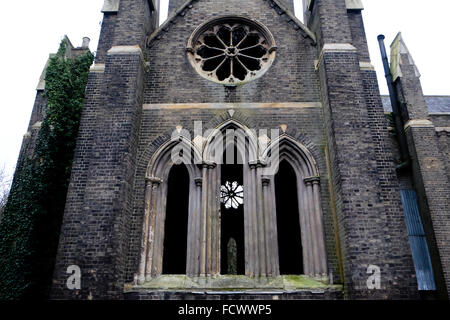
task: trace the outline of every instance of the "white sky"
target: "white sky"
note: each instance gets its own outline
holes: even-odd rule
[[[0,167],[5,165],[7,173],[12,175],[24,134],[27,128],[36,93],[35,88],[49,53],[56,51],[63,36],[67,34],[75,46],[80,46],[83,35],[91,38],[91,51],[96,49],[102,16],[100,11],[104,0],[29,0],[15,1],[3,1],[0,13],[0,38],[2,43],[0,55],[0,88],[2,105],[0,109]],[[446,77],[450,74],[449,52],[450,42],[447,37],[450,30],[450,0],[365,0],[364,17],[372,61],[376,67],[382,93],[387,93],[376,36],[381,33],[385,34],[388,49],[397,32],[401,31],[408,46],[422,75],[422,84],[426,95],[450,95],[450,87]],[[163,7],[161,15],[165,16],[167,11],[167,0],[161,0]]]

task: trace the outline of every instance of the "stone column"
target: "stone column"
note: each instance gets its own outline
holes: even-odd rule
[[[201,230],[201,243],[200,266],[200,275],[204,277],[214,275],[218,273],[220,269],[220,239],[217,238],[220,236],[220,222],[218,218],[217,197],[217,165],[214,163],[205,163],[202,165],[203,175],[202,205]]]
[[[201,220],[200,229],[201,240],[200,261],[200,277],[206,277],[207,267],[206,269],[207,263],[207,222],[208,212],[207,214],[208,206],[208,167],[205,163],[202,166],[202,181],[203,179],[202,200]]]
[[[313,182],[308,178],[305,182],[306,186],[306,192],[308,200],[308,205],[309,211],[308,209],[307,219],[309,222],[309,228],[308,232],[310,233],[311,245],[310,251],[312,256],[312,261],[313,267],[311,271],[311,276],[317,276],[317,271],[319,263],[319,251],[316,240],[317,240],[316,226],[315,215],[315,207],[313,193]]]
[[[152,279],[152,271],[155,248],[156,225],[157,221],[157,207],[159,203],[158,199],[159,193],[159,187],[162,182],[162,179],[156,178],[150,178],[149,181],[151,184],[151,189],[146,200],[145,214],[149,216],[149,222],[147,231],[148,235],[147,254],[146,259],[145,276],[145,280],[148,281]]]
[[[253,251],[251,247],[252,243],[251,241],[252,237],[252,222],[250,213],[252,210],[252,203],[250,200],[251,192],[250,185],[251,177],[250,172],[251,172],[249,164],[244,164],[243,181],[244,179],[244,212],[245,248],[245,274],[250,277],[254,275],[254,270],[253,263],[254,259],[252,256]]]
[[[220,204],[218,196],[219,195],[220,175],[220,168],[215,164],[210,164],[208,168],[210,172],[211,176],[210,182],[209,203],[210,210],[209,211],[210,219],[211,223],[210,228],[210,246],[211,250],[210,255],[210,266],[209,275],[214,276],[218,275],[220,272],[220,256],[221,250],[220,245],[221,241],[220,236]]]
[[[140,263],[138,273],[138,283],[143,284],[147,278],[148,281],[150,277],[151,264],[151,260],[153,252],[154,230],[154,226],[155,218],[152,214],[153,210],[152,204],[152,200],[156,200],[154,196],[154,191],[162,180],[160,179],[151,177],[146,179],[145,196],[145,207],[143,227],[141,245],[141,250]]]
[[[312,245],[312,251],[314,266],[310,273],[316,277],[320,277],[325,276],[327,272],[326,261],[326,256],[323,224],[322,219],[322,214],[320,202],[320,180],[318,176],[305,179],[305,182],[307,190],[308,200],[310,211],[309,215],[310,219],[310,230]]]
[[[257,202],[257,215],[258,237],[258,256],[260,267],[258,275],[264,278],[267,274],[266,243],[265,214],[263,192],[263,187],[261,174],[262,170],[262,164],[258,162],[256,170],[256,180]]]
[[[305,275],[312,276],[314,275],[314,259],[312,249],[313,245],[311,230],[311,220],[310,222],[311,215],[310,198],[308,194],[308,185],[306,182],[302,182],[300,186],[298,186],[298,194],[300,222],[301,233],[303,250],[303,259],[304,271]]]
[[[257,181],[256,175],[257,163],[252,162],[249,166],[248,197],[249,207],[247,213],[247,208],[245,213],[248,217],[249,225],[249,248],[245,248],[249,250],[249,261],[250,269],[249,276],[259,276],[260,272],[258,240],[258,224],[257,189],[256,185]]]
[[[319,256],[318,275],[323,277],[327,275],[328,271],[327,264],[327,260],[325,242],[325,236],[323,222],[323,218],[321,206],[320,187],[320,180],[318,177],[313,180],[313,190],[315,210],[315,220],[316,230],[315,228],[316,236],[316,243],[319,252]]]
[[[274,228],[276,227],[276,216],[274,220],[275,211],[272,210],[273,206],[272,202],[272,198],[270,192],[270,187],[271,179],[267,177],[262,177],[262,184],[263,190],[262,194],[263,202],[263,211],[265,230],[265,249],[266,271],[266,275],[269,277],[277,276],[279,272],[276,261],[277,261],[278,257],[275,253],[276,253],[275,247],[277,244],[277,239],[275,236]],[[275,225],[273,222],[275,219]]]
[[[145,269],[147,261],[149,233],[150,206],[151,202],[152,182],[147,178],[145,189],[145,208],[143,226],[142,234],[141,247],[140,261],[138,273],[138,283],[142,285],[145,281]]]
[[[203,178],[195,178],[195,193],[191,199],[194,201],[193,208],[192,224],[191,228],[190,237],[191,238],[190,245],[190,254],[188,258],[190,262],[190,266],[188,269],[188,276],[195,277],[200,276],[200,264],[201,242],[201,223],[202,207],[201,203],[202,195],[202,190]]]
[[[270,183],[267,188],[269,203],[267,210],[269,210],[270,224],[269,223],[271,233],[270,238],[271,247],[272,267],[273,276],[280,276],[279,261],[278,238],[277,221],[276,198],[276,194],[274,176],[270,177]]]

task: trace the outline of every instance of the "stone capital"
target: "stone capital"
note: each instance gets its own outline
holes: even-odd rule
[[[194,179],[194,180],[197,187],[201,187],[203,183],[203,178],[199,177],[197,178]]]
[[[161,184],[163,181],[163,179],[157,177],[150,176],[146,177],[146,183],[151,183],[157,185]]]
[[[262,177],[262,185],[266,187],[266,186],[270,186],[269,185],[271,181],[272,180],[268,177]]]
[[[304,181],[306,184],[319,184],[320,182],[320,177],[318,176],[313,177],[305,178]]]

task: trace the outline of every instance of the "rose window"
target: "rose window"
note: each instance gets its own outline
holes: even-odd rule
[[[243,192],[244,194],[243,186],[239,185],[238,182],[228,182],[228,180],[225,184],[221,186],[221,201],[225,206],[226,210],[231,208],[236,209],[241,205],[243,204]]]
[[[210,80],[229,86],[233,86],[250,81],[262,76],[271,65],[275,56],[275,43],[269,31],[263,26],[255,22],[245,18],[229,17],[224,17],[207,23],[196,30],[191,38],[188,47],[188,53],[191,63],[198,72],[204,77]]]

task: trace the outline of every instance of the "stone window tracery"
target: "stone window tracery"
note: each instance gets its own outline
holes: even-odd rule
[[[238,184],[236,181],[232,182],[227,181],[224,185],[221,186],[221,201],[225,206],[226,210],[231,208],[236,209],[241,205],[244,203],[243,195],[244,191],[243,186]]]
[[[275,41],[267,28],[256,22],[245,18],[237,17],[223,17],[209,22],[201,26],[194,32],[189,41],[188,49],[190,62],[200,75],[207,79],[229,86],[234,86],[259,78],[265,73],[272,63],[275,57]]]
[[[171,140],[156,152],[149,163],[146,175],[145,202],[145,211],[142,228],[141,253],[137,276],[138,285],[167,274],[182,273],[191,278],[224,275],[266,276],[275,277],[281,274],[302,274],[313,277],[323,277],[327,275],[327,262],[320,196],[320,180],[315,160],[307,148],[288,136],[284,136],[272,142],[262,154],[258,155],[257,138],[236,123],[231,121],[218,127],[218,133],[233,128],[237,134],[236,141],[246,141],[234,145],[234,155],[241,154],[242,164],[229,164],[219,161],[221,156],[215,152],[224,150],[218,146],[224,141],[211,136],[200,152],[189,140]],[[173,230],[170,226],[171,213],[180,211],[171,209],[171,187],[176,187],[178,179],[184,171],[186,195],[184,207],[186,222],[177,221],[187,228],[186,260],[170,264],[180,264],[175,271],[165,268],[164,260],[172,249],[166,248],[174,236],[167,234],[171,239],[165,239],[167,230]],[[170,172],[177,168],[171,159],[174,149],[180,144],[192,149],[202,160],[200,165],[184,162],[183,171],[176,175],[177,180],[171,183]],[[280,249],[292,248],[291,241],[296,241],[298,249],[295,254]],[[294,239],[283,237],[287,233],[295,234]],[[248,132],[249,137],[238,137],[240,133]],[[291,268],[293,258],[296,262],[296,268]],[[291,181],[285,186],[286,176]],[[272,152],[279,155],[272,159]],[[280,168],[284,175],[279,175]]]

